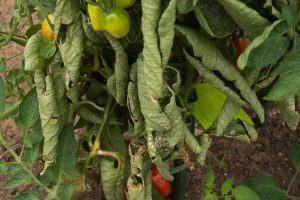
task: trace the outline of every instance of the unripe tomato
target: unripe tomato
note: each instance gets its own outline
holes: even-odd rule
[[[232,62],[235,65],[237,65],[237,61],[239,57],[245,50],[248,46],[248,42],[243,38],[239,37],[235,37],[233,40],[233,42],[236,48],[236,53],[234,58]]]
[[[92,26],[95,31],[103,31],[104,29],[103,25],[104,21],[104,16],[105,16],[103,11],[100,7],[96,5],[88,4],[87,9],[88,9],[88,13],[91,21]]]
[[[52,41],[50,42],[54,41],[54,32],[46,19],[44,19],[44,21],[42,23],[41,33],[43,37],[44,37],[50,41]],[[49,14],[48,17],[51,23],[54,24],[54,18],[55,20],[54,14]]]
[[[163,179],[161,175],[159,173],[156,167],[154,166],[151,167],[152,173],[152,182],[157,191],[164,197],[168,197],[169,196],[171,192],[171,188],[170,183],[169,181]]]
[[[127,35],[129,31],[130,27],[130,17],[128,13],[124,8],[117,6],[116,6],[108,13],[106,13],[104,23],[104,29],[109,33],[116,38],[121,38]]]
[[[130,7],[134,4],[136,0],[116,0],[116,5],[121,7],[126,8]]]

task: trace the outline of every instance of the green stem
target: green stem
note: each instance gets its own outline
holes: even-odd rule
[[[54,26],[53,25],[48,17],[48,13],[47,11],[41,3],[37,0],[31,0],[33,3],[37,5],[40,9],[40,10],[44,16],[44,17],[47,21],[52,30],[54,30]]]
[[[25,46],[27,42],[27,39],[24,37],[17,35],[13,35],[15,36],[12,36],[11,40],[18,44],[22,46]],[[3,32],[0,31],[0,38],[1,36],[4,37],[9,37],[7,36],[11,33]]]
[[[287,193],[288,194],[292,187],[294,182],[296,179],[299,173],[299,170],[297,170],[294,174],[290,182],[286,191]]]
[[[20,102],[18,103],[17,103],[9,108],[9,109],[4,112],[5,113],[0,114],[0,121],[1,121],[10,117],[11,116],[15,115],[18,111],[19,109]]]
[[[23,4],[26,10],[27,19],[28,19],[29,26],[33,26],[34,25],[33,20],[29,7],[27,0],[23,0]]]
[[[29,174],[34,182],[39,186],[44,189],[49,193],[52,192],[49,188],[37,179],[37,178],[27,166],[23,163],[21,159],[17,154],[10,146],[6,140],[4,139],[3,134],[0,128],[0,142],[14,158],[16,161],[23,169],[25,171]]]
[[[19,53],[14,55],[4,60],[8,61],[13,59],[23,54],[25,52],[21,52]]]
[[[104,111],[104,108],[99,106],[96,104],[92,102],[87,100],[88,101],[85,101],[77,102],[74,106],[75,109],[81,106],[81,105],[88,104],[92,106],[99,111],[102,111],[100,112]]]
[[[13,38],[16,32],[17,32],[17,28],[19,24],[21,13],[23,9],[21,8],[23,7],[18,4],[20,3],[17,3],[18,9],[17,11],[15,8],[13,20],[13,25],[9,33],[9,34],[5,35],[7,36],[5,40],[1,44],[0,42],[0,46],[4,46],[8,44]]]
[[[111,107],[113,103],[113,98],[110,94],[108,97],[108,98],[106,106],[105,106],[103,119],[99,129],[98,130],[96,138],[96,141],[101,139],[100,138],[100,137],[103,130],[107,122],[109,116],[109,112]]]

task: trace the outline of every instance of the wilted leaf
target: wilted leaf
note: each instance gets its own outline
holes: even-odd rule
[[[262,33],[266,27],[270,25],[270,23],[267,19],[263,17],[256,11],[249,7],[245,4],[242,2],[238,0],[218,0],[219,3],[223,5],[223,6],[227,12],[238,25],[252,38],[256,37]]]
[[[234,29],[235,25],[231,18],[226,12],[222,6],[215,0],[209,0],[211,1],[203,0],[199,0],[195,7],[194,8],[194,12],[197,19],[200,24],[205,31],[212,36],[215,37],[221,38],[226,36],[232,33]]]
[[[46,59],[41,56],[40,54],[41,42],[43,39],[40,34],[35,34],[29,39],[24,49],[25,66],[25,70],[33,71],[37,69],[41,69],[41,68],[45,67]]]

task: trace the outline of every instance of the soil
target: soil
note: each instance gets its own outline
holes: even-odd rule
[[[262,175],[269,175],[276,178],[280,187],[285,190],[294,173],[294,169],[287,161],[287,153],[292,144],[299,138],[300,131],[299,127],[296,131],[290,131],[282,121],[279,116],[276,110],[271,110],[263,126],[258,129],[259,133],[259,137],[257,142],[251,144],[227,138],[213,138],[213,143],[207,158],[205,166],[201,166],[197,165],[195,170],[190,172],[188,178],[186,200],[200,200],[202,188],[204,187],[206,175],[208,168],[213,168],[216,174],[217,186],[220,186],[221,183],[228,178],[233,178],[236,185],[251,176]],[[22,139],[23,135],[16,127],[12,120],[6,120],[0,124],[6,136],[17,150]],[[31,185],[22,187],[16,190],[5,190],[3,186],[9,177],[0,174],[0,199],[8,199],[18,193],[29,189],[34,190],[35,188]],[[10,17],[13,12],[14,1],[10,0],[0,0],[0,24],[4,23],[9,23]],[[91,192],[81,194],[74,199],[78,200],[93,200],[100,199],[103,195],[100,184],[93,183]],[[8,58],[22,51],[23,48],[14,44],[12,44],[0,49],[0,57]],[[290,192],[291,195],[296,195],[300,196],[300,178],[299,176]],[[20,67],[22,55],[12,60],[7,63],[9,68]],[[8,155],[2,156],[4,149],[0,148],[1,161],[7,161],[11,159]],[[26,31],[27,23],[21,23],[19,33]],[[37,167],[42,165],[38,162]]]

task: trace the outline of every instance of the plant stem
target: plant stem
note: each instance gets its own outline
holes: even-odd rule
[[[8,61],[13,59],[23,54],[25,52],[19,52],[19,53],[12,56],[4,60]]]
[[[96,140],[100,140],[100,137],[103,130],[107,122],[110,109],[113,103],[113,98],[110,94],[108,97],[108,99],[104,110],[104,114],[102,122],[99,129],[98,130]]]
[[[74,105],[75,109],[81,106],[81,105],[88,104],[92,106],[97,110],[102,112],[106,109],[104,108],[99,106],[93,102],[86,100],[88,101],[84,101],[78,102]]]
[[[26,171],[31,177],[34,182],[39,186],[45,189],[48,193],[52,192],[48,187],[38,180],[36,176],[33,174],[31,170],[29,170],[27,166],[23,163],[21,159],[4,138],[1,129],[0,130],[0,142],[14,158],[18,164],[20,164],[24,171]]]
[[[27,39],[23,37],[18,35],[14,35],[11,40],[18,44],[22,46],[25,46],[27,42]],[[9,33],[5,32],[1,32],[0,30],[0,36],[4,37],[8,37]]]
[[[23,0],[23,4],[26,10],[26,13],[29,24],[29,26],[33,26],[34,24],[33,23],[33,19],[30,11],[29,8],[27,0]]]
[[[297,177],[299,173],[299,169],[298,171],[297,169],[293,176],[288,186],[287,191],[286,189],[287,195],[289,193],[293,185],[293,184]]]
[[[1,121],[10,117],[11,116],[15,115],[18,111],[19,109],[20,102],[18,103],[17,103],[9,108],[9,109],[4,112],[5,113],[0,114],[0,121]]]
[[[31,0],[33,3],[37,5],[40,9],[40,10],[44,16],[52,30],[54,31],[54,27],[49,18],[48,17],[48,13],[42,4],[37,0]]]

